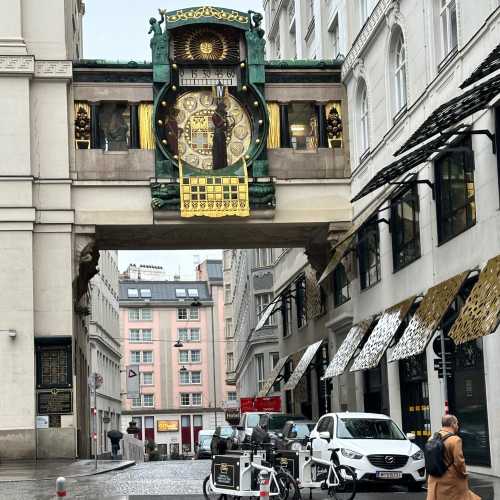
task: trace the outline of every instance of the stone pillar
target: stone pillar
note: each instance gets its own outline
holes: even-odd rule
[[[138,107],[138,103],[130,103],[130,146],[129,144],[130,149],[140,149],[140,137],[139,122]]]
[[[280,148],[290,148],[290,134],[289,129],[288,108],[288,104],[284,103],[280,103]]]
[[[316,106],[316,111],[318,123],[318,148],[328,148],[327,124],[326,119],[326,108],[324,103],[317,103]]]
[[[100,147],[99,121],[99,110],[100,102],[90,102],[91,110],[91,149],[99,149]]]

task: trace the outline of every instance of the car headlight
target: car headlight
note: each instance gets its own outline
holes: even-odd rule
[[[411,456],[413,460],[417,461],[425,459],[424,458],[424,454],[422,450],[419,450]]]
[[[341,451],[342,455],[347,458],[352,459],[359,459],[363,458],[363,455],[356,452],[352,450],[342,448]]]
[[[293,442],[291,445],[291,450],[297,451],[302,449],[302,447],[300,443],[298,442]]]

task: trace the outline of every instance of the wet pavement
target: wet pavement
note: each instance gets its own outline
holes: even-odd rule
[[[93,500],[103,499],[116,500],[144,500],[148,499],[167,500],[203,500],[202,491],[202,483],[210,468],[210,461],[180,461],[141,463],[126,469],[98,475],[67,479],[67,498]],[[0,482],[0,500],[46,500],[55,498],[55,480],[42,480],[38,481]],[[403,497],[408,500],[425,500],[426,492],[410,493],[404,487],[392,487],[388,485],[362,485],[355,499],[364,500],[389,500]],[[471,480],[471,488],[485,500],[500,499],[500,480],[486,476],[472,475]],[[330,499],[324,491],[313,491],[313,500]],[[303,500],[309,500],[309,490],[302,492]]]
[[[68,478],[73,477],[78,477],[109,472],[115,470],[120,470],[132,466],[136,462],[125,460],[98,460],[96,465],[94,460],[26,460],[8,461],[2,460],[0,463],[0,483],[7,481],[37,481],[45,479],[54,479],[60,476]],[[0,493],[2,488],[0,485]]]

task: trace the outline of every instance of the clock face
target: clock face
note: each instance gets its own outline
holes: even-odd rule
[[[213,166],[212,159],[212,151],[214,135],[214,126],[212,118],[216,109],[216,100],[211,90],[199,90],[185,93],[178,98],[176,102],[177,113],[176,118],[178,129],[178,155],[181,161],[200,169],[211,170]],[[232,95],[228,94],[224,98],[227,115],[227,123],[226,144],[228,165],[232,165],[242,158],[248,151],[251,140],[251,124],[249,116],[238,101]]]

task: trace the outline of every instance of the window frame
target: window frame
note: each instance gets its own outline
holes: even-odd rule
[[[357,237],[357,249],[359,268],[360,286],[361,290],[369,289],[381,281],[381,269],[380,246],[380,229],[378,219],[372,218],[359,229]],[[375,238],[375,249],[369,247],[370,239],[373,235]],[[371,260],[370,258],[371,254],[375,254],[375,265],[370,265]],[[375,269],[375,276],[373,282],[371,278],[371,271]]]
[[[227,401],[237,401],[237,391],[228,391],[227,394]],[[234,397],[231,396],[234,395]]]
[[[139,290],[136,288],[128,288],[127,291],[127,298],[139,298]]]
[[[154,355],[153,350],[143,350],[142,353],[142,364],[154,364]],[[151,353],[151,361],[145,361],[145,356],[143,356],[147,353]]]
[[[177,320],[180,321],[187,321],[189,316],[188,315],[188,308],[186,307],[178,307],[177,310]],[[182,315],[181,312],[181,311],[185,311],[185,318],[183,313]]]
[[[257,390],[258,391],[260,391],[263,387],[265,383],[265,366],[264,355],[263,353],[259,353],[255,355],[256,368]]]
[[[396,272],[409,265],[421,257],[420,228],[420,217],[418,187],[415,184],[391,200],[390,209],[390,217],[391,237],[393,261],[393,271]],[[405,226],[401,222],[404,218],[404,203],[411,208],[412,216],[412,238],[406,238]],[[399,258],[403,254],[403,260]],[[402,240],[400,244],[398,240]]]
[[[441,60],[444,61],[452,54],[456,52],[458,48],[458,23],[457,4],[456,0],[439,0],[439,23],[441,50]],[[455,37],[453,41],[453,33]]]
[[[369,113],[369,108],[367,86],[365,81],[362,81],[358,90],[358,104],[359,126],[359,159],[362,160],[370,150],[370,136]]]
[[[407,67],[406,46],[404,36],[401,30],[399,28],[393,42],[392,59],[393,98],[393,116],[396,118],[406,109],[407,105],[407,74],[406,76]]]
[[[143,394],[142,397],[142,406],[145,408],[154,408],[155,404],[155,399],[154,394]],[[151,398],[151,404],[146,404],[146,398]]]
[[[307,324],[307,307],[306,303],[307,299],[306,282],[305,274],[298,277],[295,283],[295,306],[296,312],[297,328],[301,328]]]
[[[230,372],[234,371],[234,353],[232,352],[227,352],[226,355],[226,371],[229,372]]]
[[[200,308],[198,307],[194,307],[194,306],[189,308],[189,321],[199,321],[200,317],[200,312],[199,314]],[[195,313],[196,311],[196,315]]]
[[[270,292],[261,293],[255,294],[255,302],[257,322],[261,319],[260,318],[266,309],[273,300],[273,294]],[[274,325],[273,318],[272,314],[266,321],[262,327],[269,327]]]
[[[225,304],[229,304],[231,303],[232,295],[232,288],[230,283],[225,283],[224,286],[224,302]]]
[[[179,392],[179,405],[182,407],[186,407],[190,406],[191,400],[190,393],[181,392],[180,394]],[[187,404],[183,403],[183,397],[186,397],[187,395]]]
[[[150,372],[140,372],[141,374],[141,385],[146,386],[154,386],[154,372],[152,371],[148,371]],[[145,375],[150,375],[151,377],[151,381],[150,383],[146,383],[145,378],[144,380]]]
[[[141,351],[139,350],[132,350],[134,351],[130,351],[130,363],[133,364],[141,364],[142,356]],[[138,361],[135,361],[134,359],[134,355],[135,355],[138,354]]]
[[[469,136],[454,145],[454,148],[466,148],[468,151],[452,151],[446,152],[434,161],[434,166],[436,197],[436,213],[438,236],[438,246],[447,242],[471,228],[477,223],[476,189],[475,172],[475,161],[471,138]],[[453,159],[457,160],[458,155],[461,157],[461,164],[463,168],[463,187],[465,202],[463,204],[444,210],[444,199],[445,185],[443,173],[443,167],[448,166],[448,179],[447,184],[452,187],[451,168],[456,163],[450,163]],[[453,219],[460,210],[465,210],[466,219],[466,223],[463,227],[453,230]],[[466,176],[467,174],[471,176],[472,182],[473,195],[468,198]],[[452,230],[449,235],[444,235],[444,222],[451,220]],[[446,197],[448,205],[452,205],[453,190],[449,189]],[[471,211],[470,216],[471,222],[469,222],[469,214],[467,210],[468,206]]]
[[[192,364],[196,364],[201,363],[201,349],[192,349],[188,352],[190,352],[190,357],[189,357],[191,365]],[[193,357],[193,353],[197,352],[199,356],[199,358],[198,360],[194,360]]]
[[[333,284],[333,289],[334,307],[336,308],[341,306],[346,303],[351,299],[350,288],[350,283],[344,263],[345,261],[345,256],[335,269],[332,274]],[[340,289],[338,283],[340,278],[342,278]],[[344,289],[346,292],[344,295]],[[345,276],[345,280],[343,279]]]

